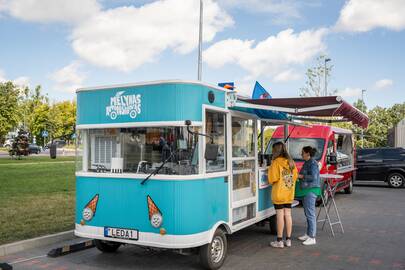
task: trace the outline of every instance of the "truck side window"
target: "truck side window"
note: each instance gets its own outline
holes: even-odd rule
[[[226,171],[226,130],[225,132],[226,124],[226,115],[225,113],[210,111],[206,111],[205,120],[206,129],[205,133],[212,137],[212,143],[218,145],[218,158],[215,160],[206,160],[206,172],[215,172]],[[206,137],[206,144],[211,143],[211,139]]]

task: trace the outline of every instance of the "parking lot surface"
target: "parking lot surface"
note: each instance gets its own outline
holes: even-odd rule
[[[390,189],[383,184],[367,185],[362,184],[355,187],[352,195],[336,194],[336,202],[340,212],[345,232],[340,234],[338,226],[335,227],[337,232],[336,237],[332,237],[328,229],[318,231],[317,246],[304,247],[296,238],[305,232],[305,220],[302,207],[293,209],[293,219],[294,224],[293,233],[294,240],[291,248],[277,249],[269,247],[269,241],[275,238],[268,234],[268,227],[251,226],[232,235],[228,236],[228,257],[222,269],[312,269],[405,269],[405,189]],[[198,262],[198,257],[194,255],[187,256],[165,251],[151,251],[135,246],[123,246],[115,254],[103,254],[94,248],[57,258],[49,258],[44,255],[53,247],[48,247],[24,252],[0,258],[0,262],[6,262],[13,263],[14,269],[53,269],[58,270],[85,269],[201,269]]]

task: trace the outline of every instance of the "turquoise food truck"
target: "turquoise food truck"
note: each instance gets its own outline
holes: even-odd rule
[[[276,213],[270,199],[271,189],[267,182],[266,169],[266,158],[258,154],[258,134],[263,128],[263,121],[254,111],[258,109],[284,110],[282,107],[267,107],[239,100],[235,91],[192,81],[157,81],[155,82],[77,89],[77,150],[75,234],[80,237],[95,239],[97,248],[104,252],[113,252],[123,244],[131,244],[149,247],[180,250],[189,249],[198,250],[202,265],[210,269],[218,269],[223,263],[227,253],[226,235],[270,218]],[[297,112],[297,109],[283,108],[287,112]]]
[[[270,188],[266,182],[261,184],[257,180],[261,169],[258,165],[257,132],[258,116],[230,109],[228,105],[235,99],[235,92],[226,89],[195,82],[166,81],[138,84],[82,89],[77,90],[78,165],[76,174],[77,190],[75,232],[77,236],[96,239],[97,247],[104,251],[114,251],[122,243],[162,248],[179,249],[201,247],[200,252],[205,265],[216,266],[221,265],[225,257],[227,244],[225,234],[229,234],[275,215],[270,198]]]

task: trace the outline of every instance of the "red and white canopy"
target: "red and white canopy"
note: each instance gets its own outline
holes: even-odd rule
[[[234,107],[249,108],[253,109],[278,111],[287,113],[291,115],[299,116],[324,117],[340,117],[357,125],[363,128],[367,128],[369,120],[368,116],[344,100],[339,96],[327,96],[323,97],[309,97],[287,98],[256,99],[244,99],[238,98],[238,101],[234,105]]]

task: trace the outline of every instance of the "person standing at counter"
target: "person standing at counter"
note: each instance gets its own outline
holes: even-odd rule
[[[320,174],[318,165],[316,160],[313,158],[317,151],[316,149],[310,146],[305,146],[307,147],[303,147],[301,155],[304,161],[305,161],[298,177],[299,179],[299,186],[297,184],[296,197],[302,197],[304,211],[307,221],[307,231],[305,235],[298,237],[299,240],[303,241],[304,245],[316,245],[316,207],[315,209],[317,197],[321,195],[320,182]]]
[[[277,226],[277,240],[270,243],[271,246],[277,248],[283,248],[284,246],[283,238],[284,224],[286,229],[286,238],[285,245],[290,248],[291,244],[292,224],[291,208],[294,197],[296,179],[297,181],[298,172],[294,162],[288,153],[285,144],[281,142],[278,142],[272,145],[272,162],[268,172],[268,178],[269,182],[272,186],[272,193],[271,195],[273,204],[276,210]]]

